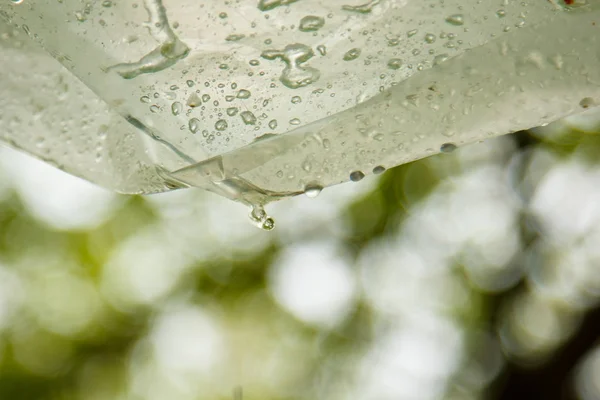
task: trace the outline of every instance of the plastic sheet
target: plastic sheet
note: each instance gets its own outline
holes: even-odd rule
[[[499,1],[421,0],[242,0],[202,2],[187,0],[100,1],[4,0],[0,3],[0,109],[0,139],[87,179],[123,193],[150,193],[188,186],[202,187],[246,204],[257,205],[305,192],[312,197],[324,187],[384,171],[388,168],[475,141],[541,125],[578,113],[600,104],[600,6],[596,1],[574,0]]]

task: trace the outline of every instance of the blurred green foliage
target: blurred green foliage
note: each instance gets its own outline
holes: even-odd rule
[[[153,300],[120,307],[103,285],[106,269],[122,246],[142,232],[160,230],[160,224],[169,216],[161,216],[155,204],[142,197],[125,197],[106,221],[91,230],[71,231],[58,230],[34,218],[14,191],[0,200],[0,265],[20,278],[18,291],[23,296],[4,326],[0,323],[0,399],[52,400],[81,399],[141,399],[145,397],[131,388],[137,365],[132,359],[151,360],[146,344],[162,314],[175,300],[198,306],[216,316],[226,335],[226,347],[232,354],[248,352],[255,360],[249,364],[241,358],[237,361],[254,369],[265,368],[264,379],[244,388],[244,399],[294,399],[315,398],[325,393],[338,393],[340,399],[353,390],[352,384],[362,372],[355,367],[380,338],[380,330],[390,322],[362,293],[342,323],[330,328],[308,323],[288,312],[272,294],[269,272],[286,247],[294,245],[273,233],[259,252],[230,252],[226,247],[209,257],[196,257],[178,277],[173,289]],[[357,276],[362,273],[355,264],[365,250],[377,242],[389,243],[390,252],[400,243],[395,238],[420,206],[443,184],[451,185],[463,175],[480,167],[477,154],[468,156],[442,154],[388,170],[371,190],[351,198],[339,216],[346,226],[335,238],[345,251]],[[525,283],[517,283],[500,292],[486,291],[473,285],[459,256],[446,267],[452,280],[458,282],[463,302],[439,314],[456,322],[465,336],[463,355],[457,362],[465,366],[487,349],[478,338],[479,332],[491,332],[492,336],[504,335],[501,321],[504,304],[530,290]],[[558,156],[559,163],[577,157],[593,168],[598,168],[600,136],[572,129],[554,137],[520,132],[508,148],[495,154],[493,148],[483,155],[486,165],[494,160],[502,168],[507,168],[512,157],[534,151],[545,151]],[[492,398],[503,392],[502,385],[492,385],[497,395],[485,391],[487,382],[470,394],[460,367],[448,373],[445,393],[448,398]],[[213,389],[180,397],[186,399],[231,398],[226,394],[235,387],[238,372],[231,370],[229,379],[215,379]],[[532,230],[526,207],[520,215],[519,233],[525,252],[542,235]],[[73,306],[79,291],[91,291],[82,311]],[[463,369],[474,374],[489,367],[483,360],[478,366]],[[331,234],[317,228],[306,235],[319,238]],[[570,336],[566,336],[549,347],[550,354]],[[495,372],[490,380],[505,379],[510,375]],[[513,262],[522,263],[523,274],[527,275],[528,264],[523,258]],[[504,348],[505,362],[511,363],[510,349]],[[82,323],[69,331],[70,318]],[[45,321],[40,309],[44,310],[54,322]],[[212,378],[199,379],[202,385],[210,385]],[[421,291],[436,290],[434,286],[415,289]],[[408,304],[419,312],[421,303]],[[403,324],[409,321],[400,317],[394,324]],[[86,320],[79,313],[92,315]],[[511,171],[518,176],[526,171]]]

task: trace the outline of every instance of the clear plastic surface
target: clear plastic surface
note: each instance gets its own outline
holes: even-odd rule
[[[121,192],[148,193],[186,186],[202,187],[238,201],[259,206],[281,198],[303,193],[313,196],[327,186],[381,172],[390,167],[490,137],[546,124],[596,106],[600,101],[600,5],[597,1],[573,0],[498,1],[426,0],[251,0],[214,1],[170,0],[111,1],[1,0],[0,5],[0,109],[0,139],[89,180]]]

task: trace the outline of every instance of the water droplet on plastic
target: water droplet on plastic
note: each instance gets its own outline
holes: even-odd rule
[[[246,125],[252,125],[256,124],[257,120],[256,116],[251,112],[249,111],[243,111],[240,115],[243,121]]]
[[[362,51],[358,48],[353,48],[344,54],[343,59],[345,61],[351,61],[355,60],[360,56],[361,52]]]
[[[303,32],[311,32],[316,31],[323,27],[325,23],[325,19],[321,17],[315,16],[309,15],[311,16],[306,16],[301,19],[299,26],[299,30]]]
[[[455,26],[462,26],[464,23],[464,18],[463,14],[454,14],[448,17],[444,20],[448,23]]]
[[[312,167],[312,163],[310,159],[306,159],[302,164],[301,166],[304,171],[309,172],[311,171]]]
[[[79,22],[84,22],[86,19],[85,15],[82,12],[78,11],[74,13],[74,14],[76,18]]]
[[[302,65],[314,56],[313,50],[309,47],[303,44],[296,43],[285,47],[282,51],[278,50],[268,50],[263,52],[260,56],[268,60],[274,60],[278,58],[284,61],[286,65],[279,80],[288,88],[295,89],[306,86],[317,81],[320,76],[320,72],[316,69],[312,67]]]
[[[397,70],[400,68],[401,68],[402,64],[403,64],[401,59],[395,58],[393,58],[389,60],[387,65],[390,69]]]
[[[172,114],[176,116],[180,114],[181,113],[183,109],[183,105],[179,102],[174,102],[173,104],[172,102],[171,108]]]
[[[579,104],[581,107],[586,109],[592,107],[596,105],[596,103],[593,98],[587,97],[581,100]]]
[[[218,131],[223,131],[227,129],[228,128],[228,124],[226,120],[222,119],[220,120],[218,120],[215,124],[215,129]]]
[[[371,12],[373,8],[381,2],[381,0],[372,0],[364,4],[353,6],[349,5],[345,5],[341,8],[346,11],[357,12],[357,13],[366,14]]]
[[[436,36],[433,34],[429,33],[425,35],[425,42],[431,44],[435,42],[436,40]]]
[[[193,118],[189,120],[189,125],[188,123],[189,129],[190,131],[195,134],[199,129],[200,127],[200,122],[197,118]]]
[[[433,64],[435,66],[440,64],[447,60],[449,57],[449,55],[447,54],[439,54],[434,57]]]
[[[238,41],[244,38],[246,36],[243,34],[231,34],[227,36],[225,40],[227,41],[231,41],[233,42]]]
[[[196,93],[192,93],[188,99],[187,101],[187,105],[190,107],[194,108],[199,106],[203,103],[202,102],[200,98]]]
[[[275,130],[277,128],[278,124],[277,120],[273,119],[274,120],[269,121],[268,125],[270,129]]]
[[[247,99],[251,97],[251,92],[245,89],[241,89],[237,94],[237,98],[242,99]]]

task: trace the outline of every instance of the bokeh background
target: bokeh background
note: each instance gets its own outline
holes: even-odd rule
[[[355,400],[502,399],[600,399],[600,135],[599,116],[588,115],[476,144],[389,170],[380,176],[325,189],[315,200],[303,196],[268,206],[278,225],[273,232],[262,232],[249,223],[245,207],[195,189],[143,197],[122,196],[108,192],[8,148],[0,148],[0,399],[171,400],[233,399],[238,400],[351,399]]]

